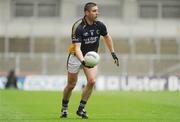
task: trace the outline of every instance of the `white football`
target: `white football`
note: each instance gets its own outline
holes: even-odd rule
[[[99,62],[100,58],[99,54],[93,51],[89,51],[91,52],[86,53],[85,57],[84,57],[86,65],[89,66],[93,67],[97,65]]]

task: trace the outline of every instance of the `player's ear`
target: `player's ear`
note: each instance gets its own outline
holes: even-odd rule
[[[84,12],[87,17],[89,15],[89,11],[86,11]]]

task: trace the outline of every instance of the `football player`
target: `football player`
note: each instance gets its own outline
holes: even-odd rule
[[[84,62],[84,57],[87,52],[92,51],[98,52],[98,51],[100,36],[103,36],[104,41],[112,56],[114,60],[116,65],[119,66],[119,63],[118,58],[115,53],[113,46],[113,42],[111,37],[107,31],[105,24],[97,19],[99,13],[97,4],[92,2],[89,2],[85,4],[84,9],[84,17],[81,19],[75,22],[72,28],[72,36],[71,34],[72,39],[72,43],[69,49],[69,55],[67,61],[67,67],[68,73],[67,77],[68,81],[66,87],[64,88],[62,101],[61,118],[66,118],[68,115],[68,105],[72,91],[76,84],[77,83],[79,70],[82,68],[84,72],[87,79],[87,83],[83,90],[82,95],[79,106],[76,113],[79,116],[85,119],[89,118],[88,117],[87,113],[85,110],[85,106],[92,92],[93,88],[94,87],[97,75],[97,67],[99,66],[91,67],[87,66],[85,60]]]

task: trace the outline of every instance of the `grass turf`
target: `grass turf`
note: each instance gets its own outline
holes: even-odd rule
[[[88,102],[86,109],[89,115],[89,120],[84,120],[76,116],[75,112],[76,112],[81,96],[81,92],[73,92],[69,105],[69,115],[67,119],[60,119],[59,116],[61,100],[62,96],[62,92],[42,91],[29,91],[7,90],[0,90],[0,122],[80,122],[84,121],[95,122],[180,122],[180,92],[119,92],[93,92],[92,96]]]

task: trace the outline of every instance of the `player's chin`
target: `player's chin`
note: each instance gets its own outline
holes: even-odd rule
[[[94,17],[94,21],[97,21],[99,19],[95,18]]]
[[[92,17],[95,19],[97,19],[99,17],[96,15]]]

